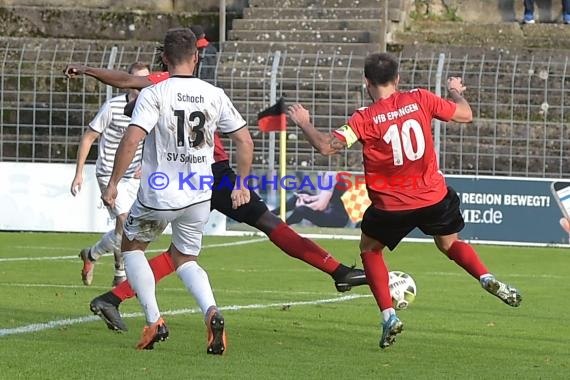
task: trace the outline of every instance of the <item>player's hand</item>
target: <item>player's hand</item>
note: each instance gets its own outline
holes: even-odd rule
[[[294,104],[288,107],[288,115],[291,120],[301,128],[305,126],[310,124],[310,115],[308,110],[304,108],[301,104]]]
[[[83,180],[82,175],[78,174],[77,174],[73,180],[71,186],[70,190],[72,195],[75,196],[80,192]]]
[[[86,68],[84,65],[74,64],[68,64],[64,70],[63,71],[64,75],[68,78],[73,78],[78,75],[81,75],[85,74]]]
[[[232,204],[232,208],[235,209],[247,203],[249,203],[250,199],[250,192],[249,188],[245,187],[244,188],[236,189],[232,190],[231,196]]]
[[[118,191],[115,185],[109,184],[105,190],[102,194],[101,198],[105,206],[112,208],[114,208],[115,202],[118,192]]]
[[[462,82],[462,78],[460,77],[449,77],[447,81],[447,85],[448,91],[454,90],[458,92],[461,96],[466,89]]]

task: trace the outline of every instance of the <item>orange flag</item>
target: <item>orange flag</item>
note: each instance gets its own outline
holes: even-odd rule
[[[365,184],[359,183],[348,190],[341,196],[341,200],[350,219],[354,224],[362,220],[365,210],[370,206],[371,202],[368,196],[367,190]]]

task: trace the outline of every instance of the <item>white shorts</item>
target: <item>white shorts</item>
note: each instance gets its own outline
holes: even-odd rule
[[[115,218],[119,215],[128,213],[136,198],[140,182],[140,179],[130,178],[122,178],[117,186],[118,193],[115,201],[115,205],[113,209],[107,207],[108,211],[112,218]],[[107,187],[110,177],[97,177],[97,180],[102,194]]]
[[[132,206],[124,226],[124,235],[129,241],[136,240],[143,242],[149,242],[153,241],[162,233],[169,223],[171,223],[172,231],[172,243],[182,254],[198,256],[201,248],[202,238],[203,232],[208,220],[210,212],[210,201],[201,202],[190,206],[180,210],[166,211],[149,209],[143,206],[137,199]]]

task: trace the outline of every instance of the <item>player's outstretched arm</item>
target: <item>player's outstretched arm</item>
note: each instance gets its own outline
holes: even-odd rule
[[[236,131],[229,134],[230,137],[236,146],[237,156],[237,172],[239,176],[240,184],[236,184],[237,189],[233,190],[231,195],[232,203],[232,207],[235,209],[244,204],[248,203],[250,199],[250,193],[246,183],[243,180],[250,174],[253,157],[253,142],[250,134],[248,128],[241,128]]]
[[[119,88],[124,88],[141,89],[149,86],[153,84],[153,82],[145,76],[141,76],[133,75],[123,71],[97,68],[78,64],[68,64],[64,70],[64,74],[69,78],[73,78],[79,75],[88,75],[108,85]]]
[[[472,121],[473,117],[471,108],[468,102],[464,99],[462,95],[466,88],[462,83],[462,78],[456,77],[450,77],[447,82],[449,95],[453,101],[457,104],[456,110],[452,118],[453,121],[463,123],[467,123]]]
[[[95,140],[99,137],[99,133],[95,131],[88,127],[85,131],[81,139],[77,154],[76,169],[75,176],[72,182],[71,187],[71,192],[73,196],[77,195],[81,189],[82,184],[83,180],[83,172],[85,163],[91,147]]]
[[[288,116],[294,123],[298,125],[309,142],[319,153],[326,156],[338,153],[346,149],[347,144],[336,137],[336,136],[318,131],[313,125],[310,120],[310,115],[307,109],[306,109],[300,104],[295,104],[288,107]]]

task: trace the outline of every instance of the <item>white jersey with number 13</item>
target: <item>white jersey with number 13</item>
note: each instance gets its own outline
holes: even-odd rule
[[[176,210],[210,199],[214,142],[214,133],[218,127],[222,133],[231,133],[245,126],[246,122],[233,105],[223,90],[192,76],[171,76],[170,78],[155,85],[143,89],[138,97],[131,123],[145,130],[149,134],[144,141],[141,184],[138,195],[139,202],[147,208],[159,210]]]

